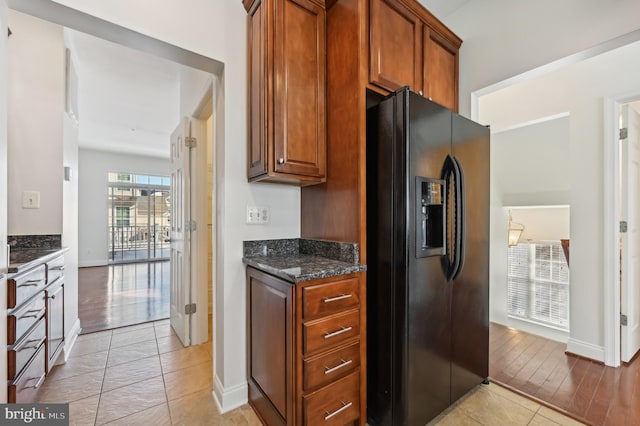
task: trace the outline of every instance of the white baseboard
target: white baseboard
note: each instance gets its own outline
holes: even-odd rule
[[[567,347],[566,351],[570,353],[601,362],[604,362],[605,356],[605,352],[603,346],[594,345],[590,343],[581,341],[571,338],[567,342]]]
[[[88,267],[105,266],[109,263],[108,262],[104,260],[79,260],[78,265],[78,267]]]
[[[74,323],[74,324],[69,332],[65,337],[65,342],[63,350],[63,359],[65,363],[68,359],[71,353],[72,349],[76,342],[77,338],[81,331],[81,323],[78,317]],[[59,357],[59,362],[62,363],[62,361]]]
[[[229,387],[225,389],[220,381],[218,376],[214,376],[214,384],[213,397],[219,411],[223,414],[241,406],[248,402],[248,385],[246,382],[241,384]]]

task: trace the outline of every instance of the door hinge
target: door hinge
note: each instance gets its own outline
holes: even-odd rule
[[[620,221],[620,232],[622,233],[626,233],[628,229],[628,226],[627,221]]]
[[[620,322],[621,326],[627,326],[628,324],[628,319],[627,315],[620,313]]]
[[[619,133],[619,139],[622,140],[627,139],[628,135],[628,128],[620,128]]]
[[[185,146],[188,148],[195,148],[197,143],[197,139],[193,137],[185,137]]]
[[[192,304],[186,304],[185,307],[185,314],[189,315],[191,314],[195,314],[196,312],[196,304],[194,303],[190,303]]]
[[[185,222],[185,229],[188,231],[195,231],[197,228],[196,221],[192,220],[190,220]]]

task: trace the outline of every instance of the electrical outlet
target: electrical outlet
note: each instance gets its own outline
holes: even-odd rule
[[[25,209],[40,209],[40,192],[36,191],[22,191],[22,207]]]
[[[270,218],[270,211],[269,207],[261,206],[249,206],[248,204],[247,209],[246,224],[265,224],[269,222]]]

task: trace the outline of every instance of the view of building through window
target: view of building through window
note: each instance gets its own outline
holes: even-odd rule
[[[166,176],[154,176],[124,173],[108,172],[108,203],[109,261],[113,263],[124,262],[169,259],[170,199],[169,193],[170,187],[170,178]]]

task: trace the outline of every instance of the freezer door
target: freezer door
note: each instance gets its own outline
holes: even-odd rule
[[[410,92],[407,121],[408,135],[408,170],[405,178],[407,202],[401,214],[408,215],[406,235],[407,241],[405,251],[409,274],[407,284],[407,312],[405,336],[407,352],[404,391],[406,414],[405,422],[394,423],[423,426],[450,405],[450,310],[451,286],[447,284],[445,255],[421,256],[419,248],[421,244],[415,240],[420,233],[414,227],[422,221],[416,216],[421,210],[422,200],[416,196],[423,191],[417,191],[416,184],[428,179],[432,182],[440,182],[443,164],[451,148],[451,111]],[[449,241],[444,241],[446,253]]]
[[[489,216],[490,152],[489,129],[463,117],[453,113],[452,122],[453,155],[460,164],[465,181],[464,196],[465,211],[463,219],[465,223],[463,265],[452,286],[452,354],[451,389],[452,403],[488,377],[489,337]]]

